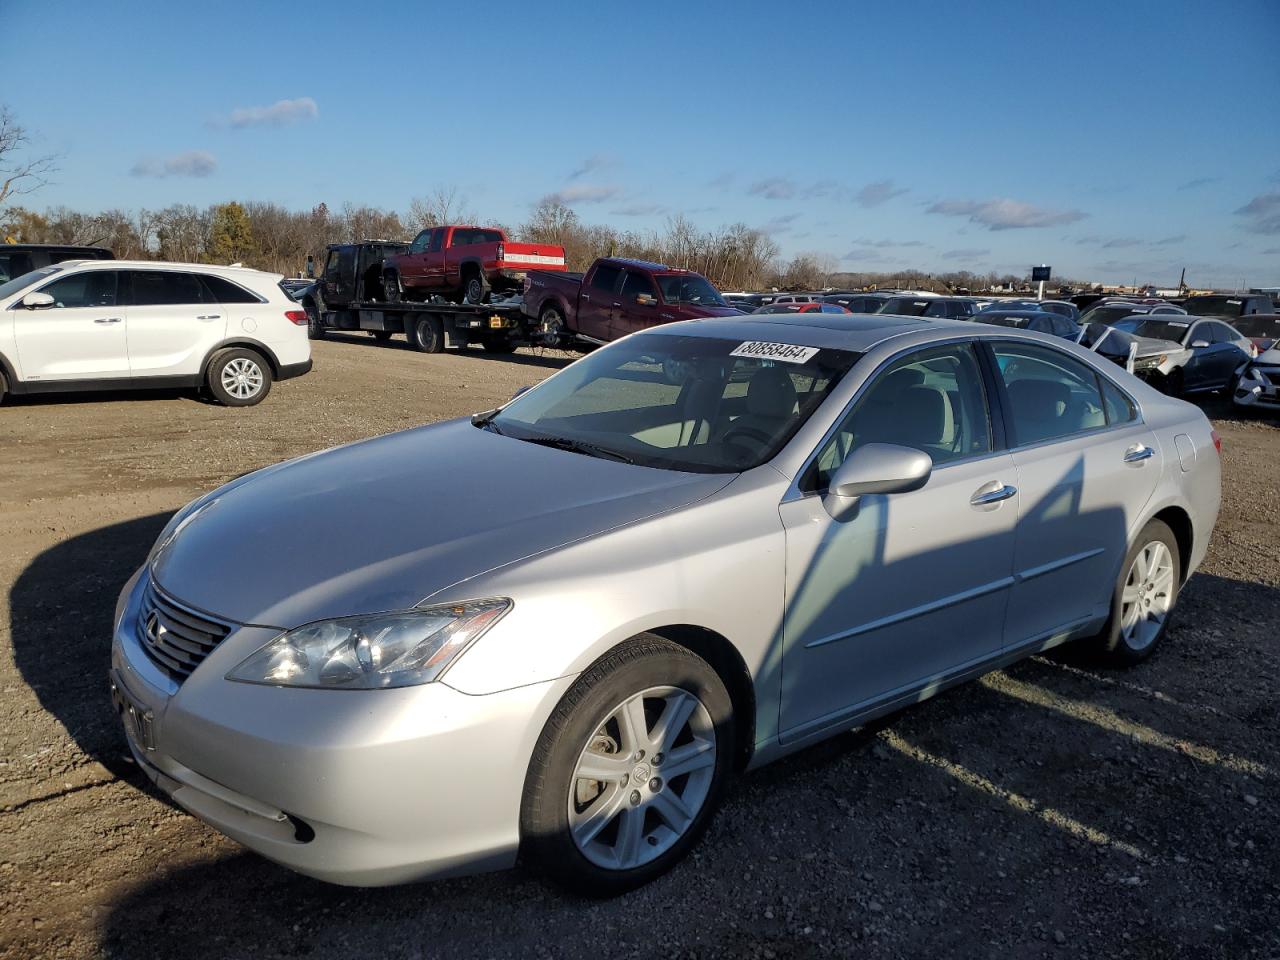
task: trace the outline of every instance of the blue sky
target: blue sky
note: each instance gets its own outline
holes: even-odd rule
[[[769,230],[786,254],[812,250],[832,254],[850,269],[1025,270],[1033,261],[1053,264],[1056,274],[1107,282],[1175,283],[1184,264],[1191,284],[1280,285],[1280,4],[1275,0],[1212,2],[754,3],[400,3],[102,4],[0,0],[7,64],[0,95],[45,148],[65,155],[56,181],[26,200],[30,207],[127,208],[268,199],[298,209],[349,202],[405,210],[413,196],[454,187],[481,216],[519,224],[539,197],[559,192],[585,220],[645,230],[680,212],[704,228],[740,221]]]

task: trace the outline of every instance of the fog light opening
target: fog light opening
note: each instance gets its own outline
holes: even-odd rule
[[[291,814],[286,813],[285,815],[294,828],[294,837],[296,842],[305,844],[311,842],[315,837],[315,832],[313,828],[303,820]]]

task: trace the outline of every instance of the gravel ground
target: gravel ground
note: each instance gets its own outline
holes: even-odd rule
[[[1210,411],[1224,440],[1224,507],[1207,561],[1187,586],[1166,644],[1153,659],[1128,672],[1103,671],[1070,650],[1031,660],[743,778],[692,858],[669,876],[617,901],[598,903],[573,899],[522,871],[383,890],[348,890],[298,877],[245,851],[160,798],[132,764],[105,692],[109,622],[117,592],[173,510],[196,495],[248,470],[336,443],[484,409],[564,364],[558,356],[428,356],[354,337],[318,344],[313,375],[278,385],[260,408],[228,411],[175,393],[13,400],[0,409],[0,810],[0,958],[154,957],[813,957],[1280,957],[1280,727],[1276,633],[1280,618],[1280,420],[1237,419],[1222,403]]]

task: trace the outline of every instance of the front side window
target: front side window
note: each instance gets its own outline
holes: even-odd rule
[[[622,298],[633,301],[640,295],[654,296],[655,292],[652,282],[646,274],[630,270],[626,273],[621,292]]]
[[[30,255],[24,252],[6,253],[0,247],[0,283],[9,281],[33,270],[34,266]]]
[[[110,270],[104,271],[85,271],[64,276],[45,286],[39,291],[53,296],[56,308],[68,308],[114,306],[117,302],[117,272]]]
[[[414,239],[411,244],[408,252],[412,254],[420,253],[425,251],[432,235],[433,231],[429,230],[422,230]]]
[[[854,450],[867,443],[890,443],[912,447],[928,453],[936,465],[992,451],[989,413],[979,367],[971,345],[959,344],[916,352],[893,362],[867,387],[820,452],[803,484],[806,490],[826,490],[832,474]]]
[[[608,265],[601,265],[595,269],[590,285],[592,289],[611,294],[616,290],[620,276],[622,272],[621,268]]]
[[[176,271],[131,271],[132,291],[132,304],[137,306],[154,305],[194,305],[216,302],[198,275]]]
[[[1050,348],[1029,344],[1000,342],[992,345],[1004,385],[1014,445],[1024,445],[1046,441],[1105,426],[1107,421],[1097,374],[1086,364]]]
[[[692,304],[706,306],[727,306],[717,290],[703,277],[693,274],[674,274],[670,275],[659,275],[657,279],[662,291],[663,300],[669,304]],[[813,298],[795,298],[808,302]]]
[[[340,255],[338,251],[334,250],[329,252],[326,262],[324,273],[325,278],[330,281],[337,281],[339,273]]]
[[[678,471],[719,473],[740,472],[770,460],[817,409],[860,355],[844,350],[704,337],[639,334],[594,352],[551,379],[518,397],[483,426],[510,437],[586,454]]]
[[[445,237],[447,232],[445,228],[437,228],[431,232],[427,253],[437,253],[442,250]]]

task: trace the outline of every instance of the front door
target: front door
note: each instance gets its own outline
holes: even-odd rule
[[[204,358],[215,344],[224,338],[227,327],[226,312],[197,274],[173,270],[131,270],[125,273],[130,286],[128,347],[131,373],[135,377],[170,376],[192,376],[200,373]]]
[[[1008,453],[993,452],[991,423],[979,364],[972,345],[963,343],[915,352],[891,363],[866,387],[779,510],[786,534],[786,595],[783,628],[783,688],[780,723],[784,741],[793,741],[842,722],[867,709],[912,699],[946,676],[999,654],[1011,578],[1018,497],[1015,467]],[[854,448],[875,442],[900,444],[929,452],[935,466],[927,485],[915,492],[861,497],[852,513],[840,511],[825,492],[830,476]]]
[[[632,333],[649,328],[659,323],[660,308],[656,288],[651,277],[645,272],[628,269],[625,273],[618,301],[619,306],[614,310],[610,331],[610,339],[615,340]]]
[[[1085,363],[1054,347],[1010,341],[993,343],[1020,496],[1019,518],[1013,566],[1016,582],[1010,600],[1005,644],[1054,640],[1108,611],[1114,582],[1128,546],[1129,537],[1160,476],[1163,455],[1155,436],[1141,420],[1127,395]]]
[[[112,379],[124,379],[129,376],[126,315],[117,295],[119,272],[114,270],[83,270],[64,274],[37,290],[53,297],[54,306],[34,309],[17,306],[12,309],[18,358],[24,380],[37,382]]]

